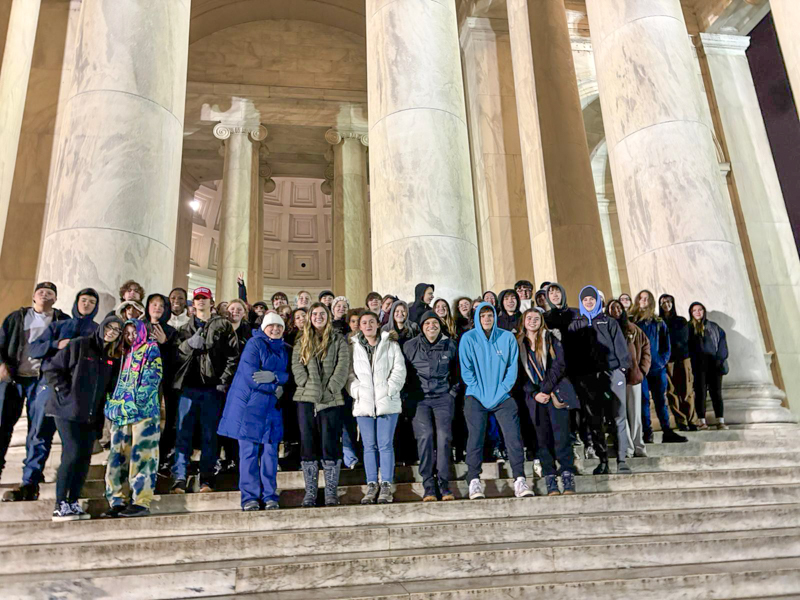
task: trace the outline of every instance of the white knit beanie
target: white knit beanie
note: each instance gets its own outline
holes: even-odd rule
[[[279,316],[277,312],[271,311],[266,314],[263,318],[261,328],[265,331],[267,325],[279,325],[285,328],[285,323],[283,319]]]
[[[349,301],[346,296],[336,296],[331,304],[331,312],[333,308],[338,302],[344,302],[347,310],[351,309],[350,308]]]

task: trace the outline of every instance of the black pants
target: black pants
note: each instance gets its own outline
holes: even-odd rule
[[[178,414],[178,405],[181,391],[177,390],[171,389],[164,389],[163,395],[165,411],[165,422],[162,431],[159,443],[159,456],[161,461],[165,463],[175,447],[177,422]]]
[[[559,472],[567,471],[575,473],[574,458],[570,436],[570,410],[566,408],[557,409],[551,401],[546,404],[538,403],[533,396],[526,399],[528,410],[536,431],[536,436],[538,441],[537,456],[541,463],[543,476],[556,475],[556,460],[559,465]]]
[[[692,369],[694,377],[694,385],[696,413],[699,419],[706,419],[706,394],[708,393],[711,397],[714,412],[716,419],[724,418],[724,408],[722,396],[722,375],[714,362],[703,364],[692,363]]]
[[[62,442],[62,448],[61,463],[57,472],[56,491],[56,505],[63,501],[73,504],[77,501],[88,474],[91,460],[93,446],[96,436],[95,426],[91,424],[80,423],[59,418],[55,418],[56,427]]]
[[[343,408],[342,406],[327,408],[314,415],[314,405],[307,402],[297,402],[297,414],[300,433],[301,461],[316,461],[320,460],[333,461],[343,460],[343,450],[341,441]]]
[[[577,376],[571,379],[581,403],[582,410],[591,441],[592,446],[601,462],[608,462],[608,452],[605,433],[605,416],[608,411],[607,407],[608,401],[605,395],[610,392],[611,379],[605,371],[586,375]]]
[[[22,413],[25,401],[35,393],[38,381],[36,377],[19,377],[9,382],[0,382],[0,474],[5,466],[5,458],[13,434],[13,430]]]
[[[466,396],[465,401],[465,417],[469,433],[466,460],[468,468],[467,478],[468,482],[480,477],[483,455],[483,450],[489,414],[494,414],[502,431],[510,461],[514,478],[524,477],[524,454],[520,432],[518,411],[516,401],[510,397],[491,409],[486,409],[474,396]]]
[[[536,456],[538,451],[537,430],[534,424],[533,415],[528,408],[523,394],[519,394],[516,400],[518,407],[518,411],[520,422],[520,432],[524,446],[531,455]]]
[[[452,443],[456,456],[456,461],[463,461],[466,453],[468,434],[464,412],[465,397],[463,391],[460,391],[455,400],[454,413],[452,424]]]
[[[413,429],[420,461],[419,469],[420,475],[423,479],[425,495],[436,495],[436,477],[438,477],[440,491],[444,494],[449,492],[450,466],[452,434],[452,424],[454,409],[454,398],[448,393],[438,397],[425,398],[417,404],[415,414],[412,421]],[[434,475],[434,463],[436,467],[436,475]]]

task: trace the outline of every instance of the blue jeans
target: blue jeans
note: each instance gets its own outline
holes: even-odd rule
[[[668,384],[666,368],[655,371],[651,371],[642,382],[642,422],[644,435],[648,436],[652,434],[652,429],[650,411],[650,392],[652,392],[653,400],[656,410],[657,415],[662,431],[670,430],[669,412],[666,394]]]
[[[247,502],[255,500],[264,503],[271,501],[278,501],[277,487],[278,453],[279,443],[272,443],[264,444],[247,441],[239,440],[239,488],[241,492],[241,505],[244,506]]]
[[[200,478],[201,483],[212,483],[214,479],[213,472],[216,460],[217,450],[217,436],[216,432],[222,403],[221,395],[216,389],[184,388],[179,399],[175,458],[173,468],[173,476],[175,480],[186,480],[188,464],[191,458],[195,419],[199,419],[201,431],[201,445]]]
[[[378,482],[378,454],[380,458],[380,473],[382,482],[393,483],[395,460],[393,443],[395,430],[400,414],[392,414],[380,416],[376,418],[368,417],[357,417],[358,424],[362,439],[364,450],[364,460],[367,482]]]
[[[13,430],[21,415],[24,405],[25,398],[35,393],[36,379],[32,378],[18,378],[8,382],[0,382],[0,474],[5,466],[5,458],[13,434]]]
[[[28,432],[26,440],[26,455],[22,477],[22,484],[38,484],[44,479],[43,471],[51,450],[53,438],[56,431],[55,418],[45,415],[45,410],[48,399],[56,392],[41,379],[38,384],[33,386],[34,392],[27,397]]]
[[[356,423],[356,419],[352,414],[353,399],[347,394],[345,394],[345,404],[342,421],[342,438],[344,462],[345,467],[350,468],[359,462],[357,443]]]

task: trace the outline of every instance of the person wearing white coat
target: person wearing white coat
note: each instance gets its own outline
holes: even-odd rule
[[[395,331],[380,333],[377,314],[367,311],[359,318],[360,333],[351,339],[352,361],[347,387],[353,399],[353,414],[357,420],[364,448],[364,461],[367,480],[367,491],[361,504],[388,503],[393,501],[392,490],[395,460],[393,443],[395,430],[402,407],[400,392],[406,380],[405,360]],[[380,458],[381,485],[378,485],[378,454]]]

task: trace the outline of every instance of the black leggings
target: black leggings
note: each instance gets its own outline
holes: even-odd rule
[[[94,425],[55,418],[55,424],[61,438],[62,444],[61,463],[57,472],[56,493],[56,505],[63,501],[73,504],[77,501],[88,474],[96,433]]]
[[[343,406],[338,406],[325,409],[314,415],[314,404],[306,402],[297,402],[297,414],[300,433],[301,461],[316,461],[320,460],[333,461],[343,460],[343,451],[341,438],[342,432],[342,424]]]
[[[719,368],[715,363],[702,364],[692,363],[692,368],[694,379],[695,402],[697,417],[704,420],[706,416],[706,393],[710,394],[716,419],[724,418],[724,408],[722,396],[722,379],[723,375],[719,372]]]

